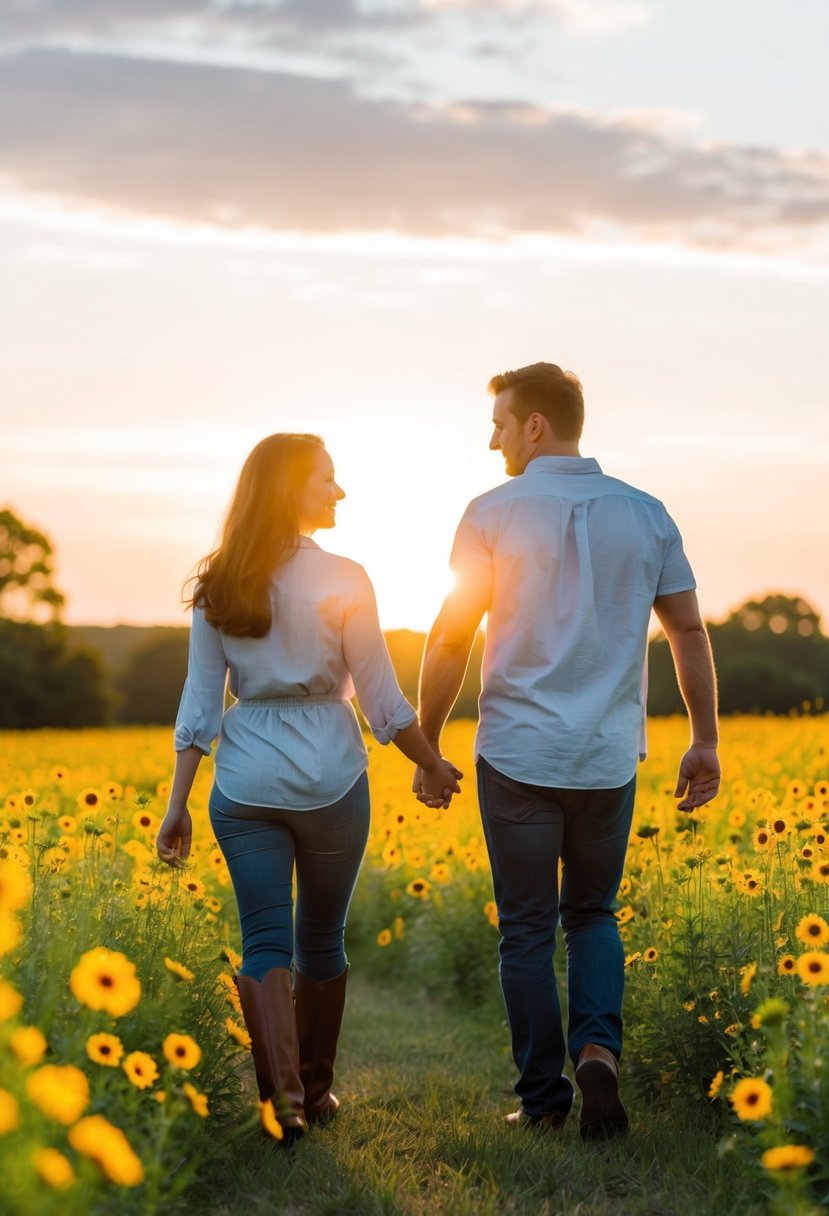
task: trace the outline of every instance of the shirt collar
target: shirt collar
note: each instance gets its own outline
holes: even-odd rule
[[[528,463],[523,473],[524,477],[529,473],[563,473],[572,474],[601,473],[601,469],[596,459],[578,456],[537,456]]]

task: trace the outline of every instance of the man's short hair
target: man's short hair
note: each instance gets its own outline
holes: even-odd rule
[[[564,441],[577,441],[581,436],[584,420],[584,404],[582,386],[575,374],[551,363],[541,362],[493,376],[487,386],[490,393],[495,396],[503,390],[512,389],[510,409],[522,423],[533,413],[538,413],[545,417],[558,439]]]

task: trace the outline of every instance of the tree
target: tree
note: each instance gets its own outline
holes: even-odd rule
[[[54,587],[52,566],[53,548],[47,537],[34,527],[27,525],[8,507],[0,511],[0,617],[28,620],[41,615],[55,620],[64,604],[64,596]]]
[[[125,670],[118,682],[118,690],[122,699],[117,716],[121,722],[132,724],[169,724],[174,722],[187,673],[189,637],[187,631],[177,630],[138,647],[132,652]]]
[[[111,700],[105,689],[101,660],[95,652],[69,647],[66,627],[57,622],[41,625],[29,622],[0,620],[0,729],[26,729],[46,727],[67,727],[74,728],[101,725],[109,719]]]
[[[722,713],[769,711],[782,714],[801,708],[804,702],[821,704],[829,700],[829,640],[822,633],[820,615],[804,598],[771,592],[762,599],[748,600],[735,609],[723,623],[707,625],[717,670],[720,709]],[[655,715],[684,712],[667,641],[660,635],[649,647],[649,712]]]
[[[0,511],[0,729],[24,729],[49,726],[79,727],[103,724],[108,720],[112,701],[105,688],[101,657],[91,650],[71,646],[68,628],[57,620],[65,598],[53,584],[52,546],[48,538],[36,528],[26,524],[9,508]],[[44,623],[30,618],[47,617]]]

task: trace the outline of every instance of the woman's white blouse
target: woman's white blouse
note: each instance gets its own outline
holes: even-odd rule
[[[222,793],[232,800],[251,805],[313,810],[341,799],[368,765],[368,754],[351,698],[355,695],[377,741],[387,745],[399,731],[416,720],[416,712],[401,692],[379,622],[374,590],[364,568],[352,560],[323,551],[310,537],[302,536],[296,553],[276,571],[270,585],[272,624],[263,638],[228,636],[206,621],[203,608],[194,608],[190,634],[188,671],[175,724],[175,750],[196,746],[208,755],[216,736],[215,781]],[[227,675],[235,702],[224,710]]]

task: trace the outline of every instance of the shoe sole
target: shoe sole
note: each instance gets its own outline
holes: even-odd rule
[[[604,1139],[624,1133],[628,1127],[629,1120],[618,1093],[618,1079],[610,1068],[600,1061],[587,1061],[577,1069],[576,1080],[582,1095],[582,1105],[580,1117],[580,1134],[583,1140]]]

